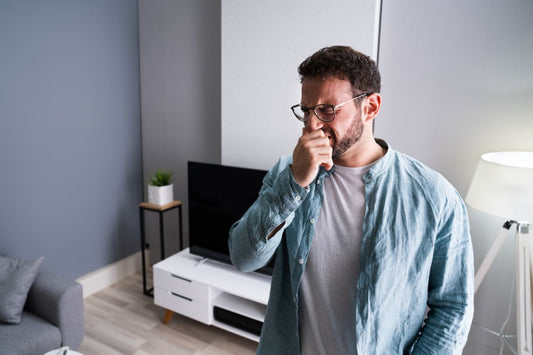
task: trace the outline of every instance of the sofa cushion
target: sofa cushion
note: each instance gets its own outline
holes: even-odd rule
[[[42,354],[61,347],[62,337],[59,329],[48,322],[28,312],[24,311],[22,316],[22,320],[19,325],[4,324],[0,324],[0,353],[3,354],[29,355]]]
[[[33,260],[24,260],[12,259],[0,256],[0,322],[12,324],[19,324],[21,321],[21,316],[24,305],[26,301],[27,295],[35,279],[40,265],[45,258],[41,257]]]

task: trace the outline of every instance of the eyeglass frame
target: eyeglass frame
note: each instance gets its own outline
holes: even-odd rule
[[[324,122],[332,122],[335,118],[336,117],[335,112],[336,109],[346,104],[359,98],[365,97],[372,94],[373,93],[362,93],[344,102],[340,103],[336,105],[324,104],[318,104],[311,108],[306,109],[308,110],[312,110],[317,118],[321,121]],[[323,107],[330,107],[333,111],[333,118],[330,120],[325,120],[317,113],[316,108],[320,106]],[[301,117],[296,114],[295,109],[302,106],[301,104],[297,104],[292,106],[291,105],[291,110],[297,119],[302,122],[306,122],[310,119],[309,118],[305,119]]]

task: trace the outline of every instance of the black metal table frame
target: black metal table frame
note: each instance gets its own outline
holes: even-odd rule
[[[146,245],[145,226],[145,211],[147,210],[159,213],[159,222],[160,244],[161,261],[165,259],[164,225],[164,219],[163,217],[164,213],[177,208],[179,209],[179,238],[180,250],[183,250],[182,217],[182,204],[178,201],[173,201],[167,209],[162,206],[153,205],[146,203],[141,203],[139,206],[140,216],[141,238],[142,271],[143,281],[143,294],[149,296],[153,297],[153,287],[147,290],[146,273],[146,262],[145,249]]]

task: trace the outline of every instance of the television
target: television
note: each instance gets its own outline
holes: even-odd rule
[[[232,224],[239,220],[257,198],[262,185],[262,181],[267,171],[262,170],[188,161],[188,198],[189,220],[189,246],[191,254],[231,264],[228,246],[229,231]],[[256,271],[266,274],[272,275],[274,261],[272,260],[269,264]]]

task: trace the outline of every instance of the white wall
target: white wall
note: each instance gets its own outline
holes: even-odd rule
[[[300,101],[300,85],[297,67],[304,59],[322,47],[338,44],[348,45],[375,57],[378,23],[376,14],[380,1],[359,1],[337,0],[326,3],[318,0],[308,1],[303,0],[293,1],[274,0],[266,1],[222,0],[222,164],[267,169],[273,165],[280,156],[291,153],[301,132],[302,125],[293,116],[289,108]]]
[[[387,139],[394,148],[412,155],[444,174],[464,197],[481,153],[496,150],[533,150],[533,4],[530,0],[515,0],[511,1],[455,0],[436,2],[417,0],[406,2],[383,0],[380,57],[379,64],[383,80],[383,108],[375,123],[375,135]],[[511,234],[475,297],[475,308],[474,324],[464,354],[499,354],[499,339],[480,329],[480,325],[498,331],[506,317],[513,274],[513,240]],[[504,220],[469,209],[476,269],[480,264]],[[507,333],[514,333],[515,325],[514,309]]]
[[[174,171],[174,198],[184,203],[183,215],[185,246],[187,246],[188,226],[187,191],[187,161],[192,160],[214,163],[220,163],[220,2],[211,0],[139,0],[140,75],[141,79],[143,172],[146,179],[157,169],[166,169]],[[170,255],[177,247],[177,226],[175,214],[169,215],[167,225],[169,238],[166,245],[170,247],[166,255]],[[151,242],[154,251],[159,251],[157,219],[155,215],[147,214],[148,237],[155,237]],[[153,252],[150,256],[158,257],[159,253]]]

